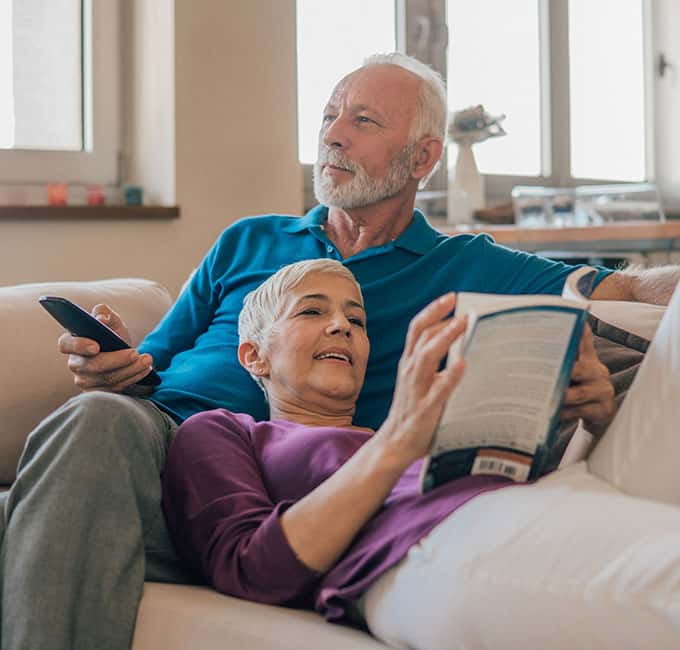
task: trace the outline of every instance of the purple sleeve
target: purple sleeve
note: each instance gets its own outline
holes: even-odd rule
[[[280,517],[293,501],[273,503],[268,495],[249,435],[228,411],[209,411],[189,418],[179,429],[170,447],[163,479],[163,507],[171,534],[180,554],[202,573],[205,579],[221,593],[269,604],[283,604],[308,594],[321,575],[300,562],[290,547],[281,527]]]

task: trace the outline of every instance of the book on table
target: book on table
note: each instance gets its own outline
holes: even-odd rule
[[[537,478],[555,468],[568,443],[564,432],[560,432],[560,410],[578,352],[583,327],[587,319],[588,300],[597,271],[584,266],[571,273],[566,280],[562,296],[546,295],[500,295],[459,292],[457,296],[456,316],[468,315],[467,331],[449,350],[448,361],[464,356],[466,363],[464,374],[446,404],[434,436],[431,450],[423,465],[420,487],[426,492],[450,480],[473,474],[499,475],[521,482]],[[573,433],[573,425],[565,433],[570,437]]]

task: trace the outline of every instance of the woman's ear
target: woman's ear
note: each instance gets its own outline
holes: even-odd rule
[[[269,377],[269,366],[265,357],[257,344],[251,341],[243,341],[238,348],[238,358],[241,365],[250,373],[260,378]]]

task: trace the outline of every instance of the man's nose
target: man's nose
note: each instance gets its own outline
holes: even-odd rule
[[[323,133],[322,142],[329,147],[345,149],[349,143],[348,131],[346,121],[344,116],[338,115],[329,123]]]

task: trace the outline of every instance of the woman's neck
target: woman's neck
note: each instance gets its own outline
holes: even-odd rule
[[[353,426],[354,406],[339,409],[327,410],[321,408],[315,409],[278,399],[269,396],[270,420],[284,420],[298,423],[306,426],[325,427],[348,428],[367,430],[367,428]]]

